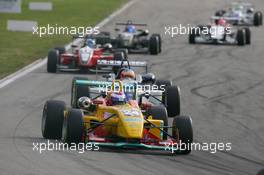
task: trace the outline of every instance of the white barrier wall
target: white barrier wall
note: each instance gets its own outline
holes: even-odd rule
[[[21,13],[21,0],[0,0],[0,13]]]

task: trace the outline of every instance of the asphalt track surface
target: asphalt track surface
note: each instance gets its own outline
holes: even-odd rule
[[[42,108],[45,101],[49,99],[70,100],[70,88],[71,80],[76,74],[67,73],[51,74],[46,73],[46,67],[42,67],[7,86],[0,90],[0,174],[7,175],[28,175],[73,174],[77,175],[90,174],[180,174],[190,175],[195,174],[211,175],[213,174],[226,175],[230,174],[243,175],[255,174],[259,170],[264,167],[264,120],[263,111],[264,94],[263,43],[264,39],[263,28],[252,28],[252,45],[244,47],[231,46],[189,45],[187,41],[187,36],[178,36],[174,38],[164,35],[164,26],[208,23],[208,18],[217,8],[225,5],[229,1],[217,0],[163,0],[141,0],[110,22],[105,29],[113,29],[114,22],[130,19],[148,23],[152,32],[163,33],[163,52],[160,56],[136,55],[131,58],[141,60],[148,60],[151,64],[151,70],[160,78],[172,79],[175,84],[180,85],[182,92],[182,114],[191,115],[193,120],[194,136],[196,142],[232,142],[232,150],[228,152],[218,152],[214,154],[203,151],[193,151],[189,156],[173,156],[166,154],[153,153],[149,151],[122,150],[90,151],[80,154],[74,151],[48,151],[41,154],[33,150],[32,142],[43,142],[40,129]],[[259,10],[264,11],[264,0],[253,0]],[[91,79],[96,77],[93,75],[86,75]]]

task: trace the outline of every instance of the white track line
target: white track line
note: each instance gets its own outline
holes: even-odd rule
[[[45,58],[37,60],[29,65],[8,76],[0,80],[0,89],[4,87],[18,79],[24,76],[42,66],[46,64],[47,62],[47,57],[45,57]],[[127,9],[137,1],[139,0],[130,0],[130,1],[118,10],[113,13],[109,16],[99,23],[97,25],[98,27],[102,27],[105,25],[115,17]],[[65,46],[65,49],[68,50],[70,49],[72,44],[76,44],[80,43],[81,39],[77,39],[72,43],[70,43]]]

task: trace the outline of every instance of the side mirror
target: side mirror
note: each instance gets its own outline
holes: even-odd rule
[[[83,109],[87,109],[91,106],[92,102],[92,101],[89,97],[83,96],[84,97],[80,97],[78,100],[78,107]]]
[[[109,50],[112,49],[112,44],[108,43],[103,46],[105,50]]]
[[[145,93],[144,96],[145,98],[149,99],[150,95],[149,93]]]
[[[149,30],[144,30],[144,32],[142,32],[146,35],[149,35]]]
[[[117,32],[121,30],[119,28],[115,28],[116,33]]]
[[[154,83],[156,79],[155,75],[153,73],[150,73],[142,75],[142,83]]]

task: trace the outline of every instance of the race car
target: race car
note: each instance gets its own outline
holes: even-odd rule
[[[263,22],[263,16],[262,12],[258,11],[255,11],[255,10],[252,4],[248,3],[238,2],[236,3],[232,3],[231,7],[226,10],[220,10],[216,12],[214,17],[213,18],[217,20],[217,19],[222,18],[226,19],[227,21],[233,25],[248,25],[253,26],[251,25],[257,26],[261,26]]]
[[[181,106],[180,99],[180,88],[177,86],[172,84],[172,80],[168,80],[156,79],[155,74],[148,72],[147,62],[143,61],[130,61],[126,58],[120,61],[114,60],[97,60],[97,68],[103,66],[113,66],[113,72],[102,76],[107,79],[105,81],[111,82],[115,80],[120,80],[123,82],[135,83],[139,85],[152,88],[156,88],[155,97],[156,100],[159,99],[161,103],[160,104],[165,106],[168,112],[168,116],[173,116],[180,115],[180,110]],[[144,68],[146,70],[142,73],[137,73],[131,68],[137,68],[138,72],[140,67]],[[149,93],[149,98],[152,98],[151,93]]]
[[[135,95],[129,98],[125,95],[124,84],[120,81],[116,80],[110,84],[110,90],[106,93],[99,93],[93,98],[85,96],[79,98],[75,108],[67,108],[64,102],[51,100],[46,102],[44,106],[42,118],[42,134],[44,138],[61,140],[67,144],[90,143],[96,144],[99,148],[104,147],[130,148],[147,149],[160,150],[172,153],[187,154],[191,153],[191,147],[189,146],[193,141],[193,133],[191,116],[174,116],[172,126],[168,126],[168,118],[166,108],[162,106],[154,105],[148,108],[148,110],[144,111],[139,107],[135,99]],[[105,85],[106,82],[78,80],[75,83],[82,85],[89,85],[88,91],[101,85]],[[167,131],[170,127],[172,130],[172,135]]]
[[[227,44],[243,46],[251,43],[251,33],[249,28],[247,27],[240,28],[236,29],[232,27],[227,22],[224,18],[219,18],[215,23],[207,25],[199,25],[195,27],[192,28],[190,33],[189,36],[189,43],[192,44],[200,43],[209,44]]]
[[[148,25],[144,24],[136,24],[129,20],[125,23],[116,23],[117,26],[126,26],[122,29],[117,28],[114,30],[118,33],[113,38],[109,32],[101,32],[101,34],[99,34],[97,38],[98,42],[102,43],[111,41],[111,45],[112,44],[114,48],[126,48],[131,53],[149,53],[152,55],[156,55],[162,52],[162,42],[160,34],[152,34],[150,37],[149,31],[146,29],[136,28],[139,27],[144,27]]]
[[[127,52],[123,49],[124,50],[118,49],[113,49],[111,44],[107,43],[103,45],[96,44],[95,40],[94,38],[84,37],[84,43],[80,47],[76,45],[72,45],[72,53],[66,53],[65,48],[55,48],[49,51],[48,55],[47,66],[47,72],[54,73],[56,73],[58,69],[59,70],[89,70],[95,68],[97,61],[97,60],[101,59],[110,60],[116,59],[120,59],[120,56],[121,52]],[[73,38],[77,38],[75,35]]]
[[[116,61],[98,60],[97,66],[113,66],[119,69],[116,73],[111,73],[102,76],[107,79],[105,81],[109,83],[115,80],[120,80],[126,82],[133,83],[131,84],[136,84],[145,88],[145,91],[137,92],[138,98],[138,103],[141,104],[141,99],[140,95],[147,94],[147,100],[154,101],[161,105],[165,106],[168,112],[168,116],[171,117],[178,115],[180,115],[181,107],[180,88],[177,86],[172,84],[172,80],[165,80],[157,79],[153,73],[148,73],[147,70],[146,62],[142,61],[129,61],[125,59],[121,61]],[[86,95],[86,91],[87,87],[79,85],[74,86],[77,90],[78,94],[75,98],[75,102],[79,97]],[[130,68],[133,67],[145,67],[146,72],[142,74],[135,74],[135,71]],[[155,89],[155,93],[148,92],[152,89]],[[87,78],[82,78],[83,80],[87,80]],[[98,77],[96,73],[96,80]],[[74,85],[74,80],[72,84]],[[75,107],[74,103],[72,103]]]

